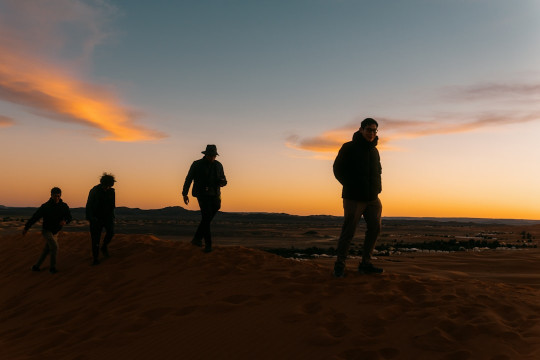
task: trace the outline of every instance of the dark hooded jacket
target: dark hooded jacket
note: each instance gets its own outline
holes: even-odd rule
[[[334,162],[333,167],[334,174],[337,180],[343,185],[342,198],[347,199],[361,201],[371,201],[376,199],[382,190],[381,174],[382,170],[379,153],[376,147],[378,140],[377,136],[374,141],[368,142],[359,130],[353,134],[353,140],[344,144],[341,148]]]
[[[62,228],[61,221],[65,221],[67,223],[71,222],[72,218],[68,205],[61,200],[57,203],[51,198],[50,200],[42,204],[25,225],[25,230],[27,230],[34,224],[42,218],[43,218],[42,229],[48,231],[56,235]]]
[[[101,184],[98,184],[90,190],[86,205],[86,219],[90,221],[102,221],[114,219],[115,199],[115,188],[110,188],[105,190]]]
[[[182,191],[182,195],[184,196],[188,195],[189,189],[193,180],[192,196],[196,197],[207,196],[220,196],[221,193],[220,188],[228,184],[227,183],[222,164],[215,159],[212,163],[204,158],[197,160],[192,163],[185,180]]]

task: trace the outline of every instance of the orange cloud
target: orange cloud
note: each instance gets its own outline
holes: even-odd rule
[[[7,127],[11,126],[15,123],[14,120],[8,117],[0,115],[0,127]]]
[[[53,2],[33,2],[32,6],[24,2],[9,0],[0,6],[0,33],[8,36],[0,36],[0,52],[2,60],[0,64],[0,100],[20,105],[31,112],[50,119],[76,123],[100,129],[106,133],[103,139],[119,141],[137,141],[163,138],[164,134],[136,124],[136,112],[123,106],[109,87],[81,80],[81,75],[72,75],[80,72],[86,67],[93,48],[107,36],[102,29],[103,18],[105,14],[102,1],[86,2],[61,0]],[[57,54],[70,54],[60,58]]]
[[[396,148],[391,145],[395,140],[409,138],[477,131],[484,128],[536,121],[540,120],[540,112],[532,112],[525,114],[488,114],[480,115],[475,119],[467,119],[456,115],[436,118],[431,121],[427,121],[400,119],[376,118],[384,134],[379,139],[379,149],[384,150],[395,150]],[[328,131],[316,136],[302,138],[297,135],[291,135],[286,140],[286,145],[291,148],[318,153],[335,154],[344,142],[350,141],[354,132],[358,131],[361,120],[340,128]]]

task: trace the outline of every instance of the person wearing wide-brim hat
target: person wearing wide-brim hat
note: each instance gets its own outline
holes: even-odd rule
[[[210,252],[212,249],[212,239],[210,225],[212,220],[221,207],[221,187],[226,186],[227,183],[222,164],[215,159],[218,154],[216,145],[208,144],[203,152],[203,158],[193,162],[189,170],[184,183],[182,193],[184,202],[187,206],[189,203],[188,191],[193,181],[192,196],[197,198],[201,212],[202,219],[191,242],[196,246],[202,247],[204,241],[205,252]]]

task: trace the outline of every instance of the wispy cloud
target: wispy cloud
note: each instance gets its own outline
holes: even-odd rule
[[[166,135],[137,124],[136,121],[140,113],[122,104],[111,85],[97,84],[84,79],[84,75],[89,69],[94,48],[108,37],[107,23],[116,10],[104,0],[30,0],[26,1],[4,0],[0,4],[0,100],[20,105],[29,111],[50,119],[77,123],[99,129],[105,132],[104,140],[127,141],[136,141],[158,139]]]
[[[394,142],[399,139],[415,138],[438,135],[471,132],[489,128],[536,121],[540,121],[540,109],[537,104],[540,93],[540,83],[531,82],[527,83],[488,83],[465,86],[445,87],[438,96],[446,103],[459,104],[474,102],[482,106],[504,103],[503,110],[495,111],[488,111],[465,114],[448,113],[434,115],[425,120],[380,118],[375,117],[383,134],[379,141],[381,150],[395,150]],[[298,135],[292,135],[286,138],[286,145],[293,149],[308,151],[314,154],[313,158],[329,158],[337,152],[343,143],[351,140],[353,133],[359,129],[362,118],[338,128],[329,130],[321,134],[310,137],[302,137]],[[521,106],[527,102],[530,106]]]
[[[15,124],[15,121],[12,119],[8,117],[0,115],[0,127],[7,127],[11,126]]]
[[[444,92],[447,98],[459,101],[479,101],[484,100],[493,101],[497,99],[506,99],[510,101],[515,101],[517,97],[521,100],[525,100],[527,99],[537,101],[540,94],[540,83],[484,83],[468,86],[461,86],[447,87]]]
[[[503,113],[487,113],[473,116],[453,114],[440,115],[430,120],[421,120],[376,118],[383,134],[379,140],[380,148],[384,150],[393,150],[398,149],[392,144],[399,139],[407,139],[438,135],[472,132],[489,128],[536,121],[540,121],[540,111],[532,111],[527,113],[507,112]],[[286,140],[287,146],[295,149],[308,151],[320,154],[325,153],[329,155],[337,152],[343,143],[351,140],[353,133],[359,129],[361,119],[340,128],[327,131],[319,135],[311,137],[301,137],[297,135],[291,135]]]

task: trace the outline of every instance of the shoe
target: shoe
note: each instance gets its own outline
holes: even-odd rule
[[[102,255],[103,253],[104,258],[108,258],[110,257],[108,252],[108,248],[104,246],[101,249]]]
[[[345,267],[343,266],[335,265],[334,268],[333,272],[333,276],[336,278],[341,278],[345,277]]]
[[[385,271],[381,268],[379,268],[375,267],[372,263],[361,263],[358,268],[359,273],[364,274],[380,274],[384,272]]]
[[[202,242],[201,240],[197,240],[193,239],[191,242],[191,244],[198,247],[202,247],[203,245],[202,246]]]
[[[212,252],[212,248],[205,248],[203,251],[206,253],[208,253]]]
[[[36,265],[32,265],[31,270],[32,271],[37,272],[41,271],[40,267],[39,267]]]
[[[50,273],[52,274],[56,274],[58,271],[55,267],[51,267],[49,270]]]
[[[92,265],[93,266],[101,264],[100,263],[99,259],[94,259]]]

